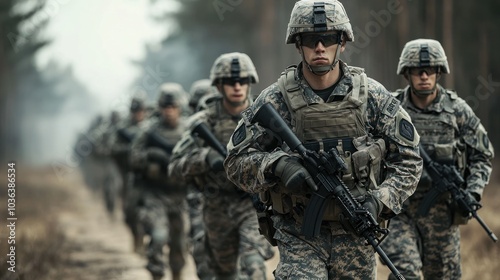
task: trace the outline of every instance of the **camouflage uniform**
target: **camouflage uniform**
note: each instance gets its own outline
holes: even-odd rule
[[[123,120],[117,125],[117,129],[111,136],[111,155],[117,164],[121,174],[123,183],[123,187],[121,196],[122,200],[122,207],[125,219],[125,222],[132,232],[134,243],[134,251],[140,253],[143,248],[143,231],[138,220],[137,204],[140,194],[140,190],[133,185],[134,180],[129,161],[131,145],[134,138],[138,135],[141,130],[144,130],[148,122],[145,120],[136,120],[133,115],[145,110],[144,101],[135,97],[131,103],[129,118]]]
[[[304,61],[297,67],[288,68],[278,81],[261,92],[255,103],[242,113],[244,118],[238,125],[228,145],[229,154],[224,163],[228,178],[239,187],[249,193],[260,193],[263,200],[272,204],[272,221],[276,230],[272,238],[276,239],[280,255],[280,261],[275,272],[276,279],[376,279],[376,263],[373,248],[365,245],[364,239],[351,233],[341,225],[333,199],[328,203],[319,235],[308,240],[300,232],[303,219],[303,211],[307,205],[312,191],[305,187],[296,191],[287,189],[281,179],[275,175],[275,163],[293,154],[289,147],[273,136],[273,131],[251,122],[252,117],[264,103],[270,103],[277,111],[301,141],[317,147],[312,149],[318,150],[332,143],[338,148],[348,164],[350,170],[343,179],[356,198],[365,199],[369,196],[374,197],[383,204],[383,216],[387,218],[401,211],[402,203],[413,193],[422,169],[417,147],[419,137],[406,113],[384,87],[374,80],[366,77],[362,69],[348,66],[336,58],[336,62],[323,68],[303,65]],[[326,11],[327,31],[336,30],[342,31],[344,39],[353,41],[352,30],[342,5],[336,1],[317,3],[310,1],[298,1],[292,11],[286,43],[296,43],[294,36],[301,32],[314,32],[314,24],[310,24],[314,6],[315,11]],[[303,68],[319,76],[337,65],[341,68],[340,78],[325,101],[313,91],[304,77]],[[353,147],[358,139],[377,139],[385,152],[373,157],[366,164],[354,168],[354,153],[365,151]],[[368,166],[375,171],[374,163],[383,159],[385,163],[385,180],[377,180],[368,190],[362,181],[367,179],[366,174],[362,176],[360,171]],[[365,170],[367,174],[373,172]]]
[[[198,277],[202,280],[207,279],[211,279],[215,276],[213,270],[209,267],[207,251],[205,249],[205,233],[203,221],[203,209],[204,199],[203,195],[199,190],[200,188],[195,186],[195,182],[190,182],[188,185],[187,201],[189,209],[190,233],[191,253],[195,262]],[[189,106],[194,113],[200,111],[199,102],[204,96],[217,93],[216,87],[213,87],[210,79],[203,79],[194,82],[191,87],[190,92]]]
[[[122,183],[118,168],[110,156],[111,146],[110,139],[116,128],[116,126],[119,121],[119,116],[117,112],[112,112],[109,119],[103,123],[100,127],[93,131],[94,146],[93,155],[95,168],[94,175],[96,178],[97,188],[101,190],[105,203],[106,209],[111,216],[114,212],[115,206],[118,195],[122,186]]]
[[[199,112],[190,117],[188,121],[190,128],[175,148],[172,162],[169,168],[169,172],[181,178],[193,178],[196,182],[196,186],[200,187],[204,195],[203,214],[203,222],[205,226],[205,248],[208,252],[210,268],[214,271],[217,279],[266,279],[264,260],[272,257],[273,253],[269,245],[263,246],[266,242],[258,232],[258,224],[256,214],[249,196],[239,190],[228,180],[223,170],[212,170],[207,160],[208,154],[213,150],[200,138],[192,135],[192,130],[197,123],[205,123],[219,142],[225,144],[228,140],[238,121],[242,117],[230,115],[223,106],[223,99],[222,95],[209,104],[207,109]],[[219,57],[215,62],[211,72],[212,83],[218,83],[222,73],[234,73],[237,78],[251,78],[255,83],[258,79],[253,64],[247,55],[239,53],[229,53]],[[235,66],[239,70],[231,72],[229,68],[219,68],[231,65]]]
[[[416,191],[407,201],[406,209],[391,221],[390,226],[391,233],[385,242],[385,250],[400,272],[408,279],[420,279],[421,271],[425,279],[461,279],[460,234],[458,224],[464,223],[459,213],[455,213],[449,196],[442,196],[431,207],[426,217],[416,213],[423,199],[432,186],[432,180],[424,169]],[[402,107],[408,111],[418,132],[421,136],[421,145],[431,158],[437,162],[454,164],[466,177],[467,190],[479,199],[491,173],[491,160],[493,156],[493,148],[479,119],[468,105],[453,91],[445,89],[436,83],[437,96],[427,108],[421,110],[410,101],[412,86],[397,90],[394,94],[401,102]],[[437,40],[419,39],[407,43],[402,53],[397,73],[408,77],[407,68],[428,66],[440,68],[438,73],[450,73],[443,48]],[[426,62],[424,57],[430,57]],[[434,91],[420,94],[430,94]],[[428,56],[420,52],[429,53]]]
[[[167,176],[167,170],[173,147],[180,138],[185,128],[180,123],[169,125],[161,116],[151,121],[150,125],[134,139],[131,149],[131,166],[136,170],[135,184],[141,191],[140,197],[137,203],[139,219],[145,231],[151,238],[147,251],[148,263],[147,268],[152,274],[154,279],[162,279],[166,266],[164,259],[163,247],[168,243],[169,249],[169,263],[174,279],[180,279],[180,273],[185,263],[184,255],[186,250],[185,231],[186,207],[185,202],[186,190],[185,186]],[[180,106],[178,96],[185,93],[179,84],[169,83],[162,87],[159,99],[159,108],[173,106],[180,110]]]

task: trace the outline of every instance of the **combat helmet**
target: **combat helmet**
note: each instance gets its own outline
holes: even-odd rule
[[[348,17],[344,7],[338,0],[326,0],[321,2],[317,2],[312,0],[302,0],[296,2],[292,11],[288,25],[286,37],[286,44],[292,44],[296,42],[299,33],[312,32],[343,31],[346,40],[354,42],[354,37],[352,28]]]
[[[286,36],[285,41],[288,45],[295,43],[298,49],[302,47],[300,34],[304,33],[319,32],[323,33],[331,31],[336,31],[340,32],[342,36],[337,36],[337,40],[337,44],[341,44],[342,40],[354,42],[354,37],[352,28],[348,17],[344,7],[338,0],[326,0],[321,2],[317,2],[312,0],[303,0],[295,3],[294,7],[291,13]],[[301,53],[303,62],[312,73],[319,76],[326,74],[336,66],[341,48],[338,46],[334,60],[331,65],[312,66],[307,63],[302,52]]]
[[[405,74],[406,68],[417,67],[426,67],[431,66],[440,67],[441,73],[450,73],[450,71],[445,52],[440,42],[432,39],[416,39],[406,43],[402,51],[397,68],[397,75]]]
[[[219,84],[222,79],[227,78],[237,79],[238,78],[249,78],[251,83],[258,83],[259,79],[254,65],[252,61],[248,55],[244,53],[234,52],[230,53],[226,53],[219,56],[215,61],[210,71],[210,79],[213,86]]]
[[[198,80],[193,83],[190,89],[190,93],[189,106],[192,110],[196,110],[197,107],[200,100],[203,96],[217,93],[210,80],[211,79],[200,79],[202,80]]]
[[[165,83],[161,85],[159,94],[158,99],[158,105],[161,109],[170,105],[181,107],[183,107],[185,102],[183,102],[186,98],[187,94],[181,85],[177,83]]]
[[[146,106],[145,105],[145,101],[143,98],[135,97],[131,100],[130,108],[129,108],[131,113],[135,113],[140,111],[145,110]]]
[[[441,73],[450,73],[450,71],[445,52],[440,42],[432,39],[416,39],[406,43],[402,51],[399,61],[397,71],[397,75],[405,75],[409,82],[412,91],[418,95],[428,95],[433,93],[437,86],[437,80],[439,80]],[[426,90],[417,90],[413,85],[412,80],[408,77],[408,73],[407,69],[414,67],[438,67],[436,83],[432,89]]]

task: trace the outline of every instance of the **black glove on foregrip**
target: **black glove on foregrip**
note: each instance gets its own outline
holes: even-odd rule
[[[301,186],[305,183],[315,192],[318,188],[314,181],[312,177],[305,167],[300,163],[298,158],[288,156],[284,156],[279,159],[276,164],[274,170],[274,174],[279,177],[284,184],[285,184],[286,188],[293,192],[301,191]]]

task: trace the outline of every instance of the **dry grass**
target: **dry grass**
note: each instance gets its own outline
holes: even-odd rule
[[[10,266],[7,262],[7,254],[9,246],[6,239],[2,239],[0,243],[0,279],[4,280],[17,279],[35,279],[39,280],[50,279],[58,279],[58,273],[66,257],[65,248],[66,242],[64,235],[57,222],[57,212],[69,209],[70,202],[68,194],[62,186],[62,182],[57,181],[52,174],[51,170],[40,170],[24,169],[18,166],[16,181],[16,227],[15,231],[16,261],[15,274],[7,270]],[[7,237],[9,233],[5,225],[6,219],[2,217],[2,237]],[[6,182],[5,174],[1,174],[2,182]],[[2,196],[3,200],[8,198]],[[1,205],[5,205],[2,200]]]

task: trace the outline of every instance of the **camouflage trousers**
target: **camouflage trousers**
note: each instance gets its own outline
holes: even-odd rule
[[[144,231],[143,226],[139,220],[139,212],[140,208],[139,201],[141,198],[143,191],[140,183],[136,182],[134,179],[134,174],[130,173],[122,173],[125,183],[122,195],[122,205],[124,214],[125,222],[131,231],[133,237],[134,247],[134,252],[141,254],[143,253],[143,243]]]
[[[272,217],[276,232],[274,237],[277,241],[280,257],[279,263],[275,272],[275,276],[277,280],[286,279],[318,279],[324,280],[329,279],[376,279],[376,264],[375,253],[372,247],[365,245],[365,240],[345,231],[339,223],[334,222],[324,223],[318,236],[309,240],[300,234],[301,228],[301,224],[297,223],[294,218],[283,215],[275,215]]]
[[[202,280],[206,280],[214,278],[214,273],[208,264],[208,256],[205,247],[205,234],[202,211],[204,203],[203,194],[193,188],[188,191],[187,200],[189,208],[190,230],[190,239],[192,251],[191,253],[195,262],[197,275]]]
[[[219,195],[214,197],[206,198],[204,204],[203,215],[206,233],[205,238],[206,247],[209,257],[209,263],[216,275],[216,279],[266,279],[266,275],[265,260],[271,258],[274,252],[265,239],[259,234],[257,216],[250,198],[242,198],[240,193],[239,194]]]
[[[185,222],[187,208],[183,195],[168,195],[161,192],[144,188],[141,198],[139,212],[139,219],[144,228],[145,232],[149,235],[151,239],[147,249],[147,253],[148,263],[147,268],[153,275],[160,276],[164,275],[164,270],[168,267],[164,260],[164,246],[168,244],[169,250],[168,262],[173,275],[179,275],[185,264],[186,241]]]
[[[416,212],[421,201],[420,199],[416,199],[409,202],[409,206],[406,211],[391,219],[389,226],[390,233],[382,245],[388,256],[403,276],[407,279],[420,279],[421,273],[424,279],[461,279],[460,233],[458,226],[452,224],[452,214],[449,206],[445,202],[437,203],[430,208],[429,213],[426,217],[419,217]]]

